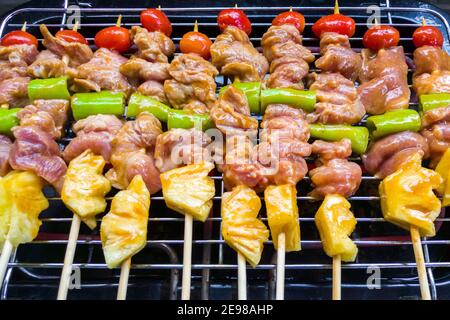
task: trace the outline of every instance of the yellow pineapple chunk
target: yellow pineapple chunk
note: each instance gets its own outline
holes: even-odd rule
[[[43,182],[36,174],[29,172],[12,171],[0,180],[0,221],[1,225],[0,246],[1,248],[5,240],[9,240],[14,247],[31,241],[37,236],[41,223],[38,217],[43,210],[47,209],[49,205],[48,201],[42,192]]]
[[[222,225],[222,234],[226,243],[236,251],[242,254],[254,268],[260,261],[265,241],[267,241],[269,236],[269,231],[264,223],[260,220],[257,217],[261,207],[261,202],[255,191],[245,186],[241,185],[233,188],[231,192],[227,192],[223,194],[221,207]]]
[[[72,212],[76,214],[93,230],[96,226],[95,216],[100,213],[104,212],[107,204],[104,196],[111,190],[111,184],[108,179],[103,176],[103,169],[105,165],[105,161],[102,156],[96,156],[90,150],[86,150],[76,158],[70,162],[65,178],[61,194],[62,201]]]
[[[340,195],[328,194],[324,199],[322,204],[315,215],[315,222],[318,229],[325,253],[331,257],[339,255],[341,256],[342,261],[349,262],[354,261],[358,253],[358,249],[354,243],[349,237],[354,230],[357,222],[353,214],[350,210],[351,205],[346,199],[346,198]]]
[[[167,206],[179,213],[192,215],[194,219],[204,222],[207,218],[213,205],[213,198],[215,194],[215,187],[213,179],[207,175],[214,167],[213,163],[204,162],[200,164],[194,164],[170,170],[160,175],[162,187],[163,195]]]
[[[436,168],[436,172],[440,174],[443,179],[442,182],[437,190],[442,196],[443,197],[442,201],[442,205],[445,207],[450,205],[450,149],[447,149],[443,156],[439,162]]]
[[[278,250],[278,236],[281,232],[285,234],[286,246],[286,252],[301,250],[300,239],[300,225],[298,219],[298,211],[296,195],[297,193],[294,185],[286,184],[285,185],[273,186],[267,187],[264,193],[268,220],[273,242],[276,250]]]
[[[439,174],[432,170],[421,167],[421,156],[417,154],[404,164],[395,172],[384,179],[379,186],[379,191],[381,199],[381,206],[383,215],[386,220],[396,225],[409,231],[411,226],[418,228],[421,236],[435,236],[434,220],[439,216],[441,209],[441,203],[432,190],[436,189],[440,186],[442,179]]]
[[[101,239],[105,258],[108,267],[113,268],[118,266],[124,261],[138,252],[146,246],[147,231],[150,203],[150,194],[140,174],[136,175],[131,182],[126,190],[123,190],[117,193],[112,200],[110,212],[103,217],[100,230]]]

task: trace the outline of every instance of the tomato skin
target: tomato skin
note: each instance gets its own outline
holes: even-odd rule
[[[220,12],[217,18],[217,22],[220,30],[222,32],[229,26],[234,26],[244,31],[248,35],[250,35],[252,30],[251,22],[243,11],[239,9],[234,8],[232,9],[225,9]]]
[[[141,23],[147,30],[151,32],[155,31],[159,31],[163,33],[170,38],[172,31],[172,26],[170,21],[166,15],[161,10],[155,9],[147,9],[142,11],[140,15]]]
[[[212,46],[212,41],[205,34],[198,32],[192,31],[185,34],[182,38],[180,42],[180,51],[183,53],[194,53],[199,55],[203,58],[207,60],[211,57],[210,50],[211,44]]]
[[[99,48],[105,48],[116,51],[120,53],[127,51],[131,46],[131,40],[129,30],[125,28],[116,26],[112,26],[103,29],[99,31],[96,35],[94,39],[95,45]]]
[[[442,47],[444,40],[443,36],[441,32],[438,28],[431,26],[424,26],[417,28],[413,34],[413,42],[416,47],[431,46]]]
[[[320,38],[321,34],[325,32],[333,32],[348,36],[350,39],[355,33],[355,21],[350,17],[340,14],[334,14],[325,16],[316,21],[312,27],[313,32],[317,38]]]
[[[400,36],[399,32],[396,28],[389,26],[380,25],[368,29],[364,35],[363,39],[363,43],[365,47],[375,51],[382,49],[386,49],[397,45],[400,40]]]
[[[276,26],[280,26],[286,24],[293,24],[301,34],[304,30],[305,26],[305,19],[303,15],[301,13],[293,11],[289,11],[281,13],[274,18],[272,22],[272,25]]]
[[[78,32],[73,30],[59,30],[55,35],[56,38],[62,39],[70,43],[74,43],[72,42],[84,44],[88,45],[88,41]]]
[[[20,30],[16,30],[10,32],[4,36],[1,40],[1,44],[2,46],[6,46],[22,44],[33,45],[37,46],[38,45],[38,41],[36,37],[25,31]]]

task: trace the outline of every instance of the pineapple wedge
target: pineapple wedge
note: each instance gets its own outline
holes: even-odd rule
[[[150,203],[150,194],[141,176],[137,175],[133,179],[126,190],[118,192],[112,200],[110,212],[103,217],[100,230],[101,239],[105,258],[108,267],[113,268],[118,266],[124,261],[138,252],[146,246],[147,231]]]
[[[105,211],[107,203],[104,196],[111,190],[111,184],[108,179],[103,176],[103,169],[105,165],[105,161],[102,156],[95,156],[92,151],[86,150],[76,158],[70,162],[65,178],[61,194],[62,201],[72,212],[76,214],[93,230],[96,226],[95,216]]]
[[[242,254],[254,268],[260,261],[265,241],[269,239],[269,231],[264,223],[260,220],[257,217],[261,207],[261,202],[255,191],[245,186],[241,185],[233,188],[231,192],[227,192],[223,194],[221,207],[222,223],[222,234],[226,243],[236,251]]]
[[[405,163],[395,172],[387,177],[380,183],[379,190],[381,201],[381,207],[384,218],[388,221],[396,225],[409,231],[411,226],[417,227],[421,236],[435,236],[434,220],[439,216],[441,209],[441,203],[432,190],[439,188],[443,179],[437,172],[422,167],[421,162],[421,156],[417,154]]]
[[[213,205],[212,199],[215,194],[215,185],[213,179],[207,175],[214,167],[213,163],[204,162],[200,164],[194,164],[176,168],[161,174],[160,176],[163,194],[166,204],[170,208],[182,214],[188,214],[192,215],[194,219],[204,222],[207,218]]]
[[[1,226],[0,243],[0,247],[3,247],[3,243],[8,239],[15,248],[20,244],[30,242],[37,236],[41,223],[38,217],[43,210],[47,209],[49,205],[48,201],[42,192],[43,182],[36,174],[29,172],[12,171],[0,180],[0,222]]]
[[[357,222],[353,214],[350,210],[350,203],[342,195],[327,194],[322,204],[315,215],[315,222],[318,229],[325,253],[331,257],[339,255],[341,256],[342,261],[349,262],[354,261],[358,252],[358,248],[349,237],[355,228]]]
[[[297,193],[295,186],[288,184],[283,185],[267,187],[264,193],[265,201],[267,212],[268,221],[275,249],[278,250],[278,235],[281,233],[285,233],[286,245],[286,252],[301,250],[300,239],[300,225],[298,219],[298,211],[296,195]]]
[[[440,174],[443,179],[441,184],[437,190],[442,196],[443,197],[442,201],[442,205],[445,207],[450,205],[450,149],[447,149],[443,156],[439,162],[435,170],[436,172]]]

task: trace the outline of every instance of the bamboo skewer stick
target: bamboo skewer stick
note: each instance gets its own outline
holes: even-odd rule
[[[335,300],[341,300],[341,256],[339,255],[335,255],[337,256],[333,256],[333,277],[332,286],[333,284],[332,291],[332,299]]]
[[[245,258],[242,254],[238,252],[237,261],[238,259],[238,300],[247,300],[247,286],[246,267],[246,262]]]
[[[286,249],[285,233],[280,233],[278,236],[277,262],[277,271],[276,294],[276,300],[284,300],[285,280],[285,247]]]
[[[126,299],[128,283],[131,264],[131,257],[122,262],[121,266],[121,270],[119,284],[117,298],[117,300],[124,300]]]
[[[183,254],[183,266],[182,289],[182,300],[189,300],[190,298],[191,277],[192,259],[192,244],[193,222],[193,217],[190,215],[185,215],[184,241]]]
[[[66,300],[69,287],[72,270],[72,266],[74,258],[80,227],[81,219],[78,215],[74,214],[72,221],[68,242],[65,255],[64,264],[62,272],[58,291],[57,300]]]
[[[12,253],[13,247],[12,243],[8,240],[6,240],[3,246],[2,252],[0,258],[0,289],[2,288],[4,279],[10,259]]]
[[[423,300],[431,300],[431,298],[428,280],[426,270],[423,251],[421,243],[420,235],[418,229],[415,227],[411,227],[410,230],[411,238],[413,246],[414,252],[417,268],[420,286],[421,294]]]

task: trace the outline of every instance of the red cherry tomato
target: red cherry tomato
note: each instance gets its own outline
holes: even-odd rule
[[[382,49],[386,49],[395,46],[399,43],[400,37],[399,31],[393,27],[380,25],[368,29],[364,35],[363,39],[363,43],[365,47],[375,51]]]
[[[313,31],[317,38],[320,38],[321,34],[325,32],[333,32],[337,33],[351,37],[355,34],[355,21],[351,18],[341,14],[333,14],[331,15],[325,16],[316,21],[312,27],[312,31]]]
[[[252,30],[250,21],[246,15],[242,10],[234,8],[235,9],[225,9],[220,12],[217,18],[217,22],[220,30],[222,32],[229,26],[233,26],[237,27],[242,30],[249,36]]]
[[[16,45],[21,44],[34,45],[38,46],[38,41],[36,37],[25,31],[20,30],[16,30],[8,33],[1,39],[1,45],[4,46]]]
[[[180,42],[180,51],[183,53],[194,53],[199,55],[205,59],[209,59],[211,57],[210,52],[210,48],[213,42],[205,34],[198,32],[193,31],[185,34],[182,38]]]
[[[87,40],[85,39],[83,35],[82,36],[79,32],[72,30],[61,30],[57,32],[55,36],[60,39],[62,39],[70,43],[74,42],[84,44],[88,44]]]
[[[305,19],[303,15],[301,13],[293,11],[289,11],[281,13],[274,18],[271,25],[278,26],[286,24],[293,24],[301,34],[304,30],[305,26]]]
[[[172,31],[172,27],[171,23],[166,15],[161,10],[155,9],[148,9],[143,11],[142,10],[140,17],[142,25],[149,31],[159,31],[163,33],[170,38]]]
[[[131,46],[131,40],[129,30],[125,28],[116,26],[112,26],[103,29],[99,31],[96,35],[94,39],[95,45],[99,48],[105,48],[116,51],[120,53],[127,51]]]
[[[433,46],[442,47],[444,40],[443,36],[440,30],[439,29],[432,26],[423,26],[418,28],[417,28],[413,34],[413,42],[416,47],[427,46]]]

